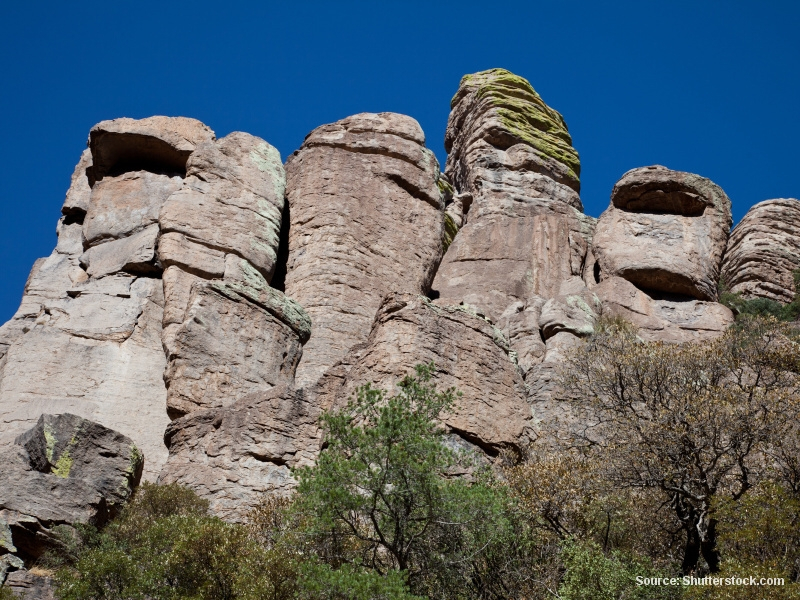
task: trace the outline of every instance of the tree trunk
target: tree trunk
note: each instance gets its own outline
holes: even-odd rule
[[[708,565],[711,572],[716,574],[719,570],[720,557],[716,545],[716,527],[717,521],[714,519],[709,519],[709,521],[703,541],[701,543],[701,549],[702,555]]]
[[[686,528],[687,538],[684,552],[684,556],[681,569],[684,575],[692,574],[696,570],[699,560],[701,552],[701,542],[699,534],[696,527],[690,526]]]

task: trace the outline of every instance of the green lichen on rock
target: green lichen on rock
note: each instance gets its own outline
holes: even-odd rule
[[[443,242],[443,252],[446,252],[453,241],[459,229],[451,215],[445,212],[444,219]]]
[[[12,532],[7,522],[0,517],[0,549],[12,553],[17,550],[13,543]]]
[[[143,455],[136,445],[132,444],[130,447],[129,461],[126,470],[126,476],[132,477],[136,474],[137,470],[142,466],[144,459]]]
[[[69,476],[73,463],[73,458],[70,451],[71,449],[76,443],[80,428],[79,428],[72,437],[66,448],[61,453],[57,460],[51,469],[51,473],[56,476],[62,478],[66,478]]]
[[[57,477],[64,478],[68,477],[73,464],[73,458],[71,457],[69,448],[66,448],[62,453],[55,465],[51,470],[51,473]]]
[[[253,276],[247,282],[231,281],[220,282],[214,281],[209,284],[212,289],[226,297],[236,300],[244,299],[264,309],[296,332],[303,344],[310,338],[311,330],[311,320],[304,308],[296,301],[268,285],[265,279]]]
[[[452,185],[442,178],[440,176],[437,180],[437,185],[439,189],[442,194],[450,194],[452,195],[456,193]]]
[[[43,434],[45,438],[46,446],[46,457],[48,461],[52,464],[53,460],[53,454],[57,440],[54,432],[51,425],[45,422],[43,429]]]
[[[570,175],[577,180],[580,174],[580,164],[579,155],[572,145],[572,140],[562,115],[547,105],[535,91],[527,80],[504,69],[492,69],[485,71],[463,76],[459,90],[451,102],[452,108],[469,93],[475,93],[480,100],[486,100],[492,104],[504,128],[515,138],[545,155],[562,163],[569,169]]]

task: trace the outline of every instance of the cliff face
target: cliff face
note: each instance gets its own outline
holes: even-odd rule
[[[580,197],[580,162],[563,118],[524,79],[500,68],[464,77],[452,101],[445,142],[449,154],[443,174],[416,120],[392,113],[361,114],[315,129],[285,164],[268,142],[239,131],[218,140],[202,122],[184,118],[117,119],[95,125],[73,176],[58,225],[58,243],[52,254],[34,264],[19,310],[0,330],[0,446],[23,462],[31,458],[24,442],[45,415],[69,414],[127,437],[144,455],[143,478],[191,485],[223,518],[239,521],[261,493],[288,494],[295,485],[290,468],[313,463],[320,450],[319,413],[341,405],[364,382],[389,387],[421,361],[435,361],[440,385],[458,387],[464,394],[444,421],[453,436],[493,457],[537,437],[536,421],[560,414],[552,378],[564,354],[593,332],[599,314],[618,314],[638,325],[643,339],[680,342],[714,338],[733,322],[731,312],[716,301],[720,271],[733,291],[787,301],[793,299],[792,276],[800,246],[796,200],[774,200],[755,206],[730,237],[730,202],[719,186],[699,176],[655,166],[629,170],[614,187],[609,207],[598,220],[584,214]],[[0,531],[22,509],[0,497]],[[0,486],[24,486],[25,476],[5,470]],[[85,518],[74,507],[40,525]]]

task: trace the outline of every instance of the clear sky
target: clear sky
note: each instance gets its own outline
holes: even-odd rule
[[[201,119],[221,136],[238,129],[263,137],[288,157],[314,127],[360,112],[394,111],[411,115],[421,123],[430,146],[444,163],[443,138],[451,99],[463,74],[501,66],[529,79],[546,102],[564,115],[582,162],[582,196],[587,213],[597,217],[608,205],[611,187],[627,169],[654,163],[697,173],[716,181],[732,199],[735,222],[755,203],[768,198],[800,196],[798,177],[800,125],[800,1],[624,1],[419,2],[414,0],[358,2],[116,1],[85,1],[77,2],[0,2],[0,123],[3,135],[0,164],[2,282],[0,293],[0,323],[17,309],[26,277],[35,259],[49,254],[55,243],[55,226],[71,174],[94,122],[123,116],[180,115]]]

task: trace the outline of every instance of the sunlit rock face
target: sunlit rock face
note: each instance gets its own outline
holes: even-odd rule
[[[731,292],[740,293],[745,299],[764,298],[784,303],[791,302],[795,297],[795,283],[794,274],[800,267],[800,201],[790,198],[767,200],[754,205],[731,233],[722,267],[722,275],[725,285]]]

